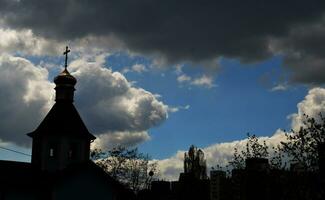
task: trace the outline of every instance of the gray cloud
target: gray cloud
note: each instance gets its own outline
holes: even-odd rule
[[[36,127],[49,108],[53,89],[53,85],[47,81],[48,73],[47,75],[47,70],[41,68],[34,65],[26,59],[7,55],[0,55],[0,98],[1,102],[0,111],[1,116],[3,116],[0,122],[0,139],[7,142],[13,142],[20,145],[29,145],[31,141],[25,134],[29,132],[36,128]]]
[[[77,38],[94,37],[110,37],[117,38],[126,48],[136,52],[148,55],[158,55],[170,63],[187,61],[199,63],[207,63],[219,57],[237,58],[244,62],[257,62],[276,54],[283,53],[285,57],[285,62],[290,70],[294,72],[293,81],[323,83],[325,78],[314,71],[325,71],[319,56],[322,52],[323,45],[317,45],[324,41],[322,32],[313,26],[323,25],[321,18],[324,12],[325,2],[321,0],[307,2],[302,0],[270,1],[264,0],[234,1],[224,0],[199,2],[195,1],[152,1],[142,0],[138,1],[92,0],[77,1],[69,0],[40,0],[16,1],[0,0],[1,14],[7,25],[16,28],[23,28],[32,29],[35,34],[58,40],[73,40]],[[295,51],[304,51],[307,59],[292,57]],[[274,48],[273,41],[277,41],[277,46],[282,48]]]
[[[126,131],[124,132],[117,132],[102,134],[98,136],[98,137],[92,145],[92,148],[96,148],[104,150],[111,149],[115,147],[120,146],[133,147],[150,139],[150,138],[149,134],[145,131],[137,132],[130,132]]]
[[[50,55],[57,55],[62,52],[62,48],[64,44],[45,39],[40,37],[36,37],[31,30],[21,30],[19,31],[6,28],[0,26],[0,52],[13,53],[17,53],[27,55],[45,55],[43,54]]]
[[[274,39],[270,42],[270,46],[276,54],[277,53],[282,54],[284,58],[284,63],[286,68],[293,72],[291,79],[291,81],[304,83],[311,84],[325,84],[325,60],[323,54],[325,50],[325,18],[321,18],[318,22],[305,25],[301,25],[294,28],[290,30],[287,37],[282,37]]]

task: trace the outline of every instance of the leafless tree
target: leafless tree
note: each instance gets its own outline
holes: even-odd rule
[[[91,154],[91,158],[95,161],[95,163],[107,172],[113,178],[117,180],[131,189],[136,192],[144,188],[147,188],[151,181],[153,177],[152,176],[156,174],[157,170],[157,162],[151,162],[149,156],[145,154],[139,153],[138,148],[129,149],[125,147],[120,146],[104,152],[99,149],[94,149]]]
[[[319,119],[316,119],[307,115],[304,115],[304,119],[302,125],[298,131],[292,130],[286,133],[287,141],[281,142],[282,146],[282,150],[287,154],[291,162],[297,163],[307,171],[314,171],[318,169],[318,149],[319,145],[325,142],[325,117],[319,112]]]
[[[268,147],[264,141],[261,143],[256,135],[250,135],[249,132],[247,135],[247,139],[246,148],[240,152],[239,153],[238,147],[234,149],[233,159],[234,160],[230,161],[230,166],[235,169],[241,169],[245,168],[245,160],[248,158],[268,158],[269,154],[268,149]]]

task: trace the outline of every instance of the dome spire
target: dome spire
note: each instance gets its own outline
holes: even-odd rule
[[[68,58],[68,54],[70,51],[70,50],[67,45],[66,48],[66,49],[63,54],[64,56],[65,54],[65,62],[64,69],[59,75],[54,78],[54,82],[56,85],[55,89],[56,91],[56,101],[62,101],[73,102],[73,98],[75,89],[74,87],[77,81],[68,71],[67,68],[68,67],[67,62]]]

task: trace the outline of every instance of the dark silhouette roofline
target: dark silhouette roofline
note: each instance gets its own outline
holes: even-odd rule
[[[72,103],[68,102],[56,102],[44,119],[40,124],[35,131],[26,134],[32,138],[44,135],[63,135],[77,137],[87,137],[87,139],[92,140],[96,139],[96,137],[90,133],[81,118],[78,112]]]
[[[121,199],[134,199],[134,193],[124,185],[114,179],[101,168],[92,161],[90,160],[83,163],[72,164],[65,169],[55,172],[41,171],[33,169],[31,163],[20,162],[14,161],[8,161],[0,160],[0,175],[1,179],[0,186],[2,188],[10,188],[29,189],[29,190],[37,188],[39,192],[44,192],[44,190],[52,191],[51,190],[55,184],[59,184],[63,182],[68,179],[73,178],[77,174],[81,174],[85,171],[90,170],[96,173],[104,179],[106,183],[110,184],[114,188]]]

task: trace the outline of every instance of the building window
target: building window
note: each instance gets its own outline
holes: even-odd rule
[[[76,154],[78,150],[78,144],[76,143],[71,143],[70,146],[70,150],[69,148],[68,155],[69,159],[76,159]]]
[[[71,148],[68,153],[68,157],[71,159],[73,156],[73,152]]]
[[[56,149],[55,145],[50,145],[49,152],[49,156],[50,158],[54,158],[56,155]]]
[[[54,157],[54,148],[50,148],[49,156],[52,157]]]

